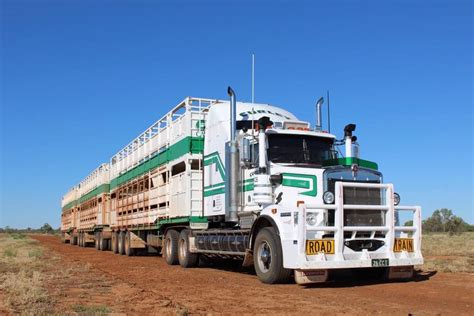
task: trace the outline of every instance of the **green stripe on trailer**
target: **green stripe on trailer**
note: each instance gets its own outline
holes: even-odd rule
[[[367,168],[369,169],[378,170],[378,164],[374,162],[353,157],[346,157],[342,158],[327,160],[323,162],[323,166],[338,166],[336,165],[349,166],[355,164],[361,167]]]
[[[186,137],[150,159],[144,162],[123,174],[117,177],[111,181],[111,190],[124,183],[142,175],[153,169],[178,158],[186,154],[190,153],[194,154],[203,152],[204,141],[202,137]]]
[[[79,198],[78,202],[81,204],[86,201],[96,196],[106,192],[110,192],[110,185],[108,184],[103,184],[101,185],[90,192]]]
[[[78,200],[73,200],[75,201],[72,201],[66,204],[62,209],[63,212],[67,210],[71,209],[71,208],[76,206],[78,202]]]

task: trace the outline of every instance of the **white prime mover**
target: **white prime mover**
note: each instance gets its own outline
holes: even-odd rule
[[[286,282],[292,275],[298,284],[327,281],[329,270],[363,268],[386,271],[389,278],[410,278],[413,273],[413,266],[424,263],[421,252],[421,208],[417,206],[399,206],[400,199],[392,184],[384,183],[376,163],[360,159],[353,124],[346,125],[341,141],[321,129],[320,101],[317,105],[318,120],[315,128],[282,108],[265,104],[236,102],[234,91],[229,87],[230,101],[188,98],[128,145],[111,159],[108,192],[96,189],[102,204],[100,220],[91,228],[81,229],[71,223],[80,222],[81,203],[96,194],[90,193],[78,203],[67,200],[67,207],[63,207],[64,236],[84,236],[78,240],[94,242],[103,250],[110,249],[117,253],[131,255],[139,251],[161,252],[168,263],[191,267],[197,265],[199,256],[243,259],[243,265],[254,265],[258,278],[266,283]],[[401,226],[398,220],[400,211],[413,216],[413,226]],[[345,157],[338,157],[338,145],[345,145]],[[79,212],[79,219],[74,221],[66,217]]]

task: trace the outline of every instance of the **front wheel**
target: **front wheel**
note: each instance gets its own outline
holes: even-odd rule
[[[259,231],[255,240],[253,251],[254,265],[257,276],[264,283],[272,284],[279,283],[287,283],[290,278],[292,270],[283,268],[283,259],[281,242],[273,227],[266,227]]]

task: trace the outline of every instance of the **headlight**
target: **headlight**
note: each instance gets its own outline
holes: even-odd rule
[[[323,196],[324,203],[329,204],[335,203],[334,202],[334,194],[332,192],[328,191],[326,191]]]
[[[306,221],[308,225],[313,226],[317,223],[317,217],[316,213],[307,213],[306,217]]]
[[[395,206],[399,205],[400,201],[400,195],[398,193],[394,193],[394,204]]]

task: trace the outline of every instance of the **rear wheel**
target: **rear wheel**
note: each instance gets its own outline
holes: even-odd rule
[[[112,232],[111,243],[111,249],[114,254],[117,254],[118,252],[118,232]]]
[[[81,232],[79,235],[79,239],[78,243],[79,247],[83,247],[83,235]]]
[[[71,238],[71,245],[77,245],[78,243],[78,239],[76,235],[73,235]]]
[[[188,230],[182,230],[179,236],[178,249],[178,260],[180,265],[185,268],[195,267],[198,263],[199,257],[197,253],[191,253],[189,247],[189,235],[190,235]]]
[[[133,256],[134,254],[134,250],[135,249],[131,248],[131,234],[128,230],[124,236],[124,251],[125,255],[129,256]]]
[[[262,282],[271,284],[278,283],[285,283],[289,281],[292,270],[283,268],[283,259],[281,243],[279,238],[276,233],[275,229],[271,227],[266,227],[258,232],[253,249],[254,266],[257,275]]]
[[[163,250],[163,256],[168,264],[170,265],[174,265],[178,264],[178,245],[179,235],[177,231],[172,229],[171,229],[166,232]]]
[[[99,238],[99,250],[103,251],[108,250],[108,240],[104,238],[102,234],[101,234]]]
[[[99,250],[100,248],[100,242],[101,234],[102,233],[99,232],[95,233],[95,237],[94,241],[96,250]]]
[[[125,254],[124,247],[124,236],[125,234],[122,230],[118,235],[118,253],[122,255]]]

